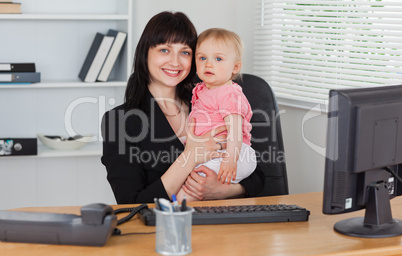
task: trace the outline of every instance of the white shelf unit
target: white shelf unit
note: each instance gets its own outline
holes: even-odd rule
[[[38,150],[38,155],[16,156],[2,156],[0,159],[18,159],[20,160],[26,158],[51,158],[76,157],[99,156],[101,155],[102,147],[101,143],[97,142],[91,142],[83,147],[83,148],[76,150],[53,150],[44,145],[39,145]]]
[[[36,137],[36,133],[55,134],[65,136],[70,135],[65,123],[66,119],[66,112],[74,104],[80,109],[72,113],[72,126],[80,127],[75,132],[85,134],[96,134],[99,139],[100,112],[105,111],[123,102],[124,90],[132,68],[132,0],[74,0],[70,1],[60,0],[21,0],[22,14],[0,14],[0,34],[4,35],[0,49],[0,63],[35,62],[37,71],[41,73],[41,83],[27,84],[0,84],[0,117],[7,125],[0,128],[0,137]],[[85,83],[78,80],[78,74],[95,36],[97,32],[106,34],[109,28],[127,32],[127,37],[125,45],[113,69],[108,82]],[[91,115],[97,117],[96,121]]]
[[[14,85],[9,84],[1,85],[0,83],[0,90],[3,89],[15,89],[13,90],[22,89],[29,89],[60,88],[95,88],[100,87],[98,88],[115,87],[126,87],[127,83],[126,81],[122,81],[120,82],[116,81],[106,82],[98,82],[90,83],[88,82],[84,83],[77,81],[45,81],[45,82],[29,84],[12,84]]]
[[[38,148],[38,156],[36,156],[42,158],[53,157],[69,157],[90,156],[100,156],[102,151],[102,147],[101,143],[93,142],[92,142],[80,149],[72,151],[66,150],[49,150],[46,146],[42,145]]]
[[[123,14],[49,14],[45,13],[39,14],[41,13],[33,14],[26,13],[22,14],[2,14],[0,19],[15,20],[122,20],[124,21],[129,19],[129,15]]]
[[[7,35],[0,50],[0,62],[25,62],[32,61],[36,63],[37,70],[42,74],[42,81],[53,80],[78,80],[78,74],[91,44],[97,32],[106,33],[110,28],[127,32],[128,36],[125,46],[109,80],[114,81],[126,81],[131,72],[132,64],[132,17],[132,0],[74,0],[70,1],[56,0],[52,1],[44,0],[21,0],[22,14],[0,14],[0,31],[2,35]]]
[[[41,83],[21,85],[15,84],[0,84],[0,138],[33,138],[38,134],[70,136],[70,131],[80,134],[94,134],[97,140],[76,151],[60,151],[48,149],[38,141],[38,156],[18,156],[0,157],[0,193],[7,196],[0,198],[0,209],[6,209],[29,206],[47,206],[80,205],[97,202],[116,203],[106,178],[106,171],[100,160],[101,152],[100,123],[104,112],[122,103],[127,80],[132,70],[132,43],[133,39],[132,18],[133,0],[20,0],[23,14],[0,14],[0,63],[35,62],[37,72],[41,72]],[[123,49],[113,69],[108,82],[85,83],[78,80],[78,75],[97,31],[106,34],[109,29],[113,29],[127,32],[127,38]]]

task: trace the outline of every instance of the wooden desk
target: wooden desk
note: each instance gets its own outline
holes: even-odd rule
[[[193,255],[293,255],[402,255],[402,236],[398,237],[378,239],[348,237],[337,233],[333,231],[333,226],[336,221],[355,216],[364,216],[364,211],[338,215],[322,215],[322,192],[281,196],[191,203],[191,205],[225,205],[248,204],[297,204],[310,210],[311,214],[308,222],[267,223],[261,224],[215,225],[192,226],[192,243]],[[117,237],[111,237],[104,247],[95,247],[55,245],[11,243],[0,242],[0,256],[11,255],[28,255],[32,256],[39,255],[109,255],[160,255],[155,252],[155,234],[143,234]],[[132,220],[120,226],[122,234],[132,232],[155,232],[155,227],[144,226],[137,216]],[[79,214],[79,207],[47,207],[45,208],[23,208],[17,210],[30,211],[40,211]],[[391,200],[394,218],[402,219],[402,197]]]

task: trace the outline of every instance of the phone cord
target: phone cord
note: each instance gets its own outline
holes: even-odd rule
[[[114,213],[117,214],[127,212],[131,212],[126,216],[117,221],[117,226],[122,224],[128,221],[136,215],[139,211],[143,209],[148,208],[148,205],[146,204],[141,204],[141,205],[136,207],[130,208],[122,208],[114,210]],[[113,234],[114,235],[120,235],[121,233],[121,231],[117,228],[115,228]]]

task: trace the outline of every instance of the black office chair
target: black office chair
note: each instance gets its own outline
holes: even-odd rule
[[[279,112],[275,96],[271,88],[267,82],[261,78],[250,74],[242,74],[242,78],[234,81],[243,87],[243,91],[250,103],[253,113],[251,121],[252,126],[252,146],[256,152],[258,164],[260,165],[265,175],[265,185],[263,190],[258,196],[267,196],[288,194],[288,187],[286,167],[284,156],[284,150]]]

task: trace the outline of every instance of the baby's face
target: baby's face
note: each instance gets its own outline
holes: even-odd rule
[[[197,73],[200,79],[205,82],[206,86],[209,88],[226,84],[232,83],[231,78],[233,73],[234,74],[240,71],[240,62],[236,54],[236,50],[234,45],[230,42],[221,42],[217,41],[212,38],[208,38],[197,47],[195,56],[196,62]]]

